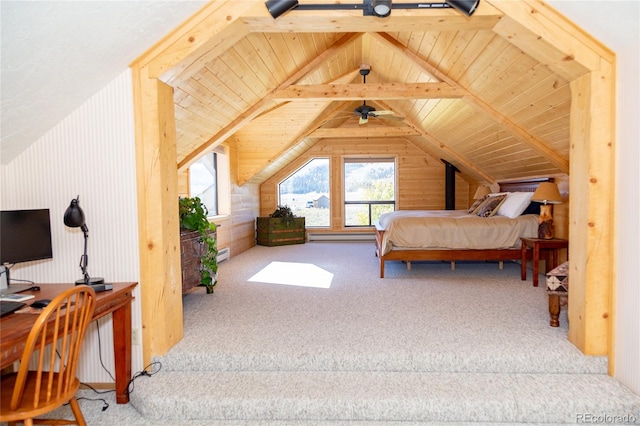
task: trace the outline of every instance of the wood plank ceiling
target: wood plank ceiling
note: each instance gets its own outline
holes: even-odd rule
[[[209,148],[227,142],[236,149],[239,183],[260,183],[322,138],[340,137],[373,138],[383,144],[386,137],[400,135],[436,158],[443,158],[457,166],[466,180],[490,182],[519,178],[569,173],[569,131],[570,95],[569,81],[587,71],[561,51],[518,32],[518,24],[498,8],[500,2],[483,0],[473,17],[466,17],[453,10],[392,10],[390,18],[363,17],[361,11],[291,11],[275,20],[267,14],[263,2],[254,2],[233,25],[221,26],[217,44],[161,77],[174,88],[178,166],[183,169]],[[379,110],[391,110],[403,120],[372,119],[360,126],[353,110],[365,100]],[[359,71],[362,63],[372,67],[364,86]],[[221,10],[211,5],[212,14],[224,15],[224,2],[218,0]],[[523,14],[530,11],[523,3]]]

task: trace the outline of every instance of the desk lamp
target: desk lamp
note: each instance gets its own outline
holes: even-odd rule
[[[85,218],[83,210],[79,207],[79,194],[77,198],[72,200],[69,207],[66,210],[64,214],[64,224],[69,227],[75,228],[80,227],[84,235],[84,252],[80,260],[80,267],[82,271],[83,277],[82,279],[75,281],[76,285],[84,284],[89,285],[104,283],[104,279],[99,277],[90,278],[87,270],[88,260],[87,251],[88,233],[88,229],[85,222]]]
[[[552,182],[544,182],[539,184],[531,199],[531,200],[542,203],[540,207],[538,234],[538,239],[554,239],[554,229],[552,211],[552,204],[562,204],[562,198],[559,192],[558,186]]]

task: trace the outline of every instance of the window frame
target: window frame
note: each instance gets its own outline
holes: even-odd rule
[[[342,166],[342,190],[343,204],[342,208],[343,212],[343,227],[351,229],[356,228],[369,228],[375,225],[372,219],[372,212],[373,206],[380,205],[391,205],[394,212],[397,208],[398,182],[398,166],[397,157],[382,156],[370,157],[355,156],[351,157],[343,157]],[[346,165],[350,163],[389,163],[393,164],[393,187],[394,195],[393,200],[347,200],[347,180]],[[368,205],[368,225],[351,225],[347,224],[347,205]]]

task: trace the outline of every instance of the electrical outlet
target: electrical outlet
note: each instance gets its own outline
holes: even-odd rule
[[[132,344],[135,345],[141,345],[141,333],[140,329],[136,328],[133,328],[131,337],[132,339]]]

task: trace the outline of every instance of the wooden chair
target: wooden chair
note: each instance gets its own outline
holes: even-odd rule
[[[95,304],[95,291],[88,286],[80,285],[66,291],[54,298],[51,302],[39,315],[27,339],[18,371],[1,377],[1,398],[0,421],[12,424],[19,421],[29,426],[35,423],[56,424],[71,424],[86,425],[85,421],[75,396],[80,384],[76,375],[76,371],[84,335],[93,315]],[[34,419],[34,417],[47,413],[61,406],[68,402],[77,421],[67,420]],[[30,363],[37,364],[36,370],[29,370]],[[30,315],[18,313],[13,315]]]

